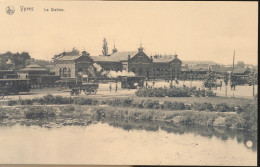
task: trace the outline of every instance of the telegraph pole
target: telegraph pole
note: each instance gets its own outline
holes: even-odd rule
[[[233,70],[234,72],[234,67],[235,55],[235,51],[234,49],[233,60]]]
[[[255,95],[255,90],[254,92],[255,87],[254,89],[255,83],[255,74],[253,72],[253,98]]]

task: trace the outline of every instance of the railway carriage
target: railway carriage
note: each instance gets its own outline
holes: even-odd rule
[[[0,79],[0,99],[3,99],[5,95],[14,94],[19,94],[21,92],[29,92],[31,90],[31,86],[30,81],[29,79]]]

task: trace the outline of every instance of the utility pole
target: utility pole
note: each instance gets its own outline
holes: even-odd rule
[[[255,74],[253,72],[253,98],[255,95],[255,90],[254,92],[255,87],[254,89],[255,83]]]
[[[234,67],[235,55],[235,51],[234,49],[233,58],[233,70],[234,72]]]

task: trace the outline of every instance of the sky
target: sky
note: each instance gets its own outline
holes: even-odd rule
[[[70,51],[74,47],[81,51],[85,50],[93,56],[101,55],[104,36],[107,39],[109,52],[112,52],[114,44],[119,51],[136,51],[140,44],[144,47],[144,51],[148,56],[156,54],[168,55],[176,53],[181,60],[192,61],[214,61],[221,64],[232,64],[234,49],[236,54],[235,61],[243,61],[247,64],[258,65],[258,2],[200,2],[192,1],[188,2],[160,1],[127,1],[123,2],[115,1],[6,1],[0,0],[0,53],[5,53],[6,51],[19,52],[25,51],[29,52],[32,58],[50,60],[56,54],[66,51]],[[7,15],[6,10],[7,6],[12,6],[16,11],[11,15]],[[52,8],[59,8],[65,10],[57,12],[43,11]],[[20,7],[29,7],[34,10],[22,12]]]

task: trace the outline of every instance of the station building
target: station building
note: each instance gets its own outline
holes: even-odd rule
[[[124,70],[135,73],[136,76],[141,76],[149,78],[178,78],[181,73],[181,68],[182,62],[177,55],[171,56],[158,56],[154,57],[150,56],[150,57],[145,53],[142,47],[141,47],[136,51],[117,52],[117,50],[110,55],[104,56],[91,56],[85,51],[80,54],[76,55],[64,55],[59,57],[54,60],[55,72],[57,76],[68,78],[76,78],[78,73],[81,72],[84,74],[88,74],[88,68],[93,67],[93,64],[96,63],[102,67],[102,71],[122,71]]]

